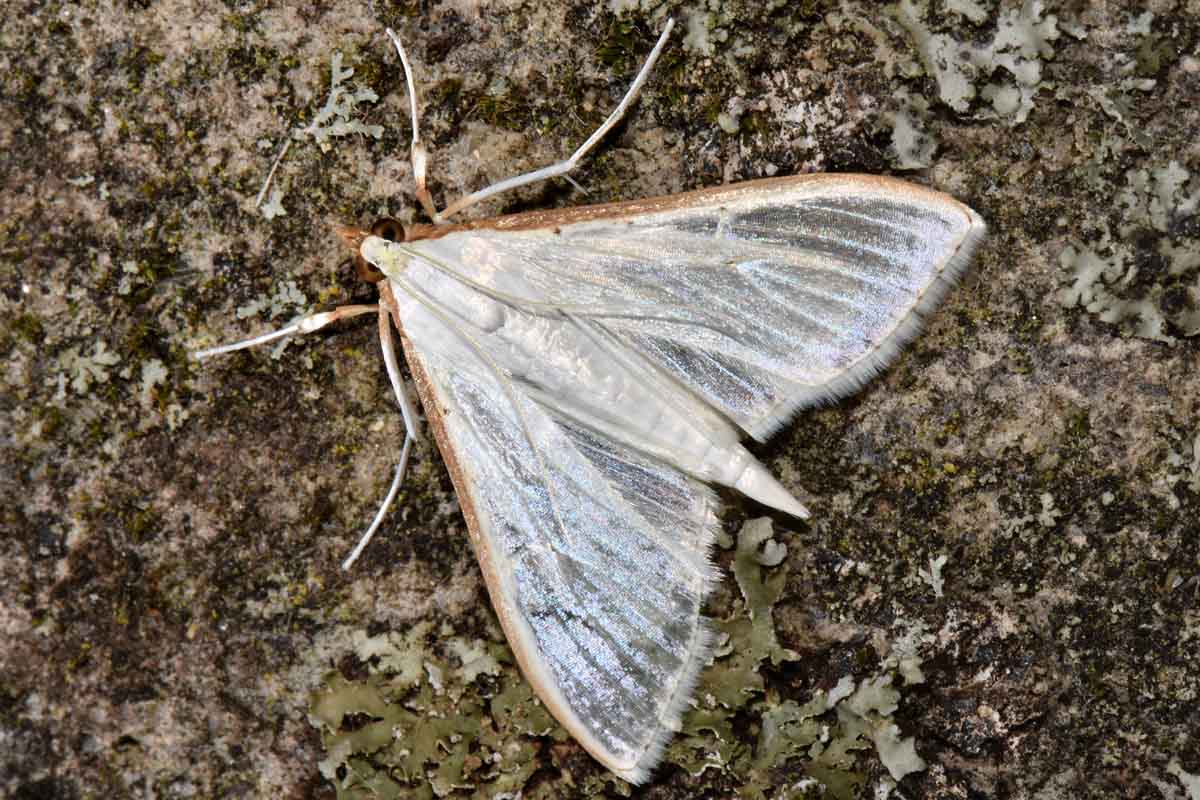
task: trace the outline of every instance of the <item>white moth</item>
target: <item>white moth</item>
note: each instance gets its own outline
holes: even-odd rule
[[[382,272],[379,306],[349,306],[310,316],[273,334],[196,354],[206,356],[321,327],[338,318],[378,311],[383,357],[408,430],[389,498],[345,566],[356,559],[397,492],[418,427],[395,360],[391,326],[397,327],[421,402],[451,475],[493,604],[522,670],[552,713],[589,753],[619,776],[636,783],[646,780],[679,722],[710,649],[712,635],[700,608],[718,576],[708,554],[718,527],[718,502],[708,483],[733,487],[757,501],[801,518],[809,511],[739,443],[745,436],[765,440],[800,409],[851,394],[889,364],[966,267],[985,227],[977,213],[946,195],[898,180],[863,175],[810,175],[755,181],[654,199],[513,215],[451,226],[443,219],[499,191],[566,173],[618,121],[639,91],[672,28],[670,22],[622,103],[596,133],[567,161],[493,185],[437,212],[425,184],[425,151],[419,138],[416,94],[405,52],[391,31],[410,86],[416,194],[435,225],[380,224],[371,232],[346,229],[340,235],[357,250],[360,268]]]

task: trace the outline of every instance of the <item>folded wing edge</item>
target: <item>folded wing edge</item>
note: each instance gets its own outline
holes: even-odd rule
[[[891,332],[832,381],[818,386],[800,386],[748,432],[757,441],[766,441],[791,421],[800,410],[807,407],[831,404],[842,398],[856,393],[895,362],[905,346],[919,335],[924,326],[925,318],[935,310],[959,281],[973,260],[974,254],[986,234],[986,223],[973,209],[947,195],[925,190],[922,194],[927,198],[932,195],[944,201],[948,212],[963,214],[964,224],[956,246],[949,249],[944,260],[909,312]]]
[[[485,531],[472,483],[455,458],[433,386],[419,352],[400,327],[402,345],[425,413],[458,495],[468,530],[493,606],[522,673],[552,714],[587,752],[621,778],[635,785],[645,783],[662,758],[667,745],[677,731],[702,671],[711,659],[716,635],[710,621],[703,614],[699,617],[696,632],[671,696],[663,706],[655,734],[635,760],[622,759],[605,747],[592,733],[567,702],[550,671],[540,662],[534,633],[506,596],[510,582],[498,564]],[[716,538],[714,529],[703,546],[710,550]],[[710,582],[703,589],[706,598],[714,584]]]

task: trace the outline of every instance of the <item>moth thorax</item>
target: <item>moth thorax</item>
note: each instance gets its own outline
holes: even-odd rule
[[[371,283],[377,282],[387,275],[396,275],[408,267],[408,255],[399,248],[395,247],[395,243],[378,236],[372,235],[363,240],[359,248],[359,256],[378,277]]]

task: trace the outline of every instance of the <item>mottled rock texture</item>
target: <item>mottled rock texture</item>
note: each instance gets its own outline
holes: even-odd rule
[[[409,44],[422,89],[434,195],[444,200],[566,155],[613,107],[669,12],[681,28],[631,117],[575,175],[588,199],[564,182],[525,189],[474,210],[479,214],[652,195],[768,175],[823,170],[897,174],[957,195],[991,225],[976,267],[898,364],[856,398],[802,415],[758,453],[815,511],[811,523],[774,519],[785,562],[717,550],[724,567],[745,567],[716,591],[710,609],[740,648],[717,659],[682,735],[642,797],[817,796],[823,780],[837,796],[1044,798],[1200,796],[1200,17],[1198,0],[1124,2],[972,0],[538,3],[9,2],[0,38],[0,796],[20,798],[335,796],[489,796],[503,790],[556,798],[629,793],[533,708],[490,610],[444,465],[426,445],[382,534],[350,574],[337,568],[385,492],[403,432],[367,317],[273,352],[270,347],[198,364],[186,352],[268,330],[307,309],[373,298],[348,268],[330,224],[414,217],[403,77],[381,31],[391,25]],[[384,133],[295,142],[275,177],[285,215],[268,220],[253,204],[281,141],[324,105],[336,51],[380,100],[358,104],[354,118]],[[892,788],[886,748],[823,703],[847,677],[875,692],[865,715],[895,725],[926,765]],[[405,764],[360,758],[370,791],[323,748],[395,713]],[[730,495],[726,530],[764,510]],[[332,710],[326,693],[349,686],[358,694]]]

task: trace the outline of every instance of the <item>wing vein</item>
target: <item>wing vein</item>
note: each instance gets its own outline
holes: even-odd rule
[[[475,339],[454,323],[440,307],[439,303],[401,278],[393,277],[391,281],[407,292],[412,297],[422,304],[466,343],[491,370],[505,391],[529,447],[536,460],[543,487],[551,506],[560,531],[565,530],[560,511],[556,502],[544,459],[529,429],[527,420],[518,400],[514,387],[509,379]]]

